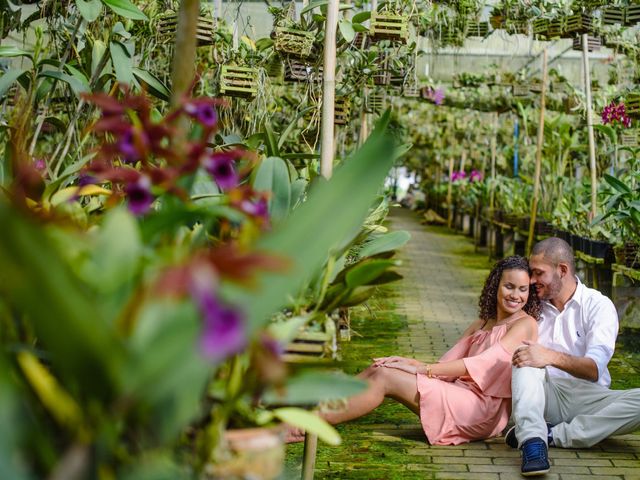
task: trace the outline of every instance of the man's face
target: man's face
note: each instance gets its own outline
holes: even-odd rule
[[[529,259],[529,264],[532,271],[531,278],[531,284],[535,286],[539,299],[550,301],[560,293],[562,286],[562,282],[560,274],[560,267],[554,265],[545,260],[543,254],[534,255]]]

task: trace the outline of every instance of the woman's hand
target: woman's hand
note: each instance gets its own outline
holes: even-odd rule
[[[402,362],[413,365],[418,366],[423,365],[420,361],[410,358],[399,356],[390,356],[386,357],[374,358],[374,366],[387,366],[386,364],[389,362]]]
[[[424,365],[420,362],[412,359],[405,359],[400,356],[400,359],[387,361],[381,366],[388,368],[392,368],[407,372],[407,373],[414,374],[418,373]]]

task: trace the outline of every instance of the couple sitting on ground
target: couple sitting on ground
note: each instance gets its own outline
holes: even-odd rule
[[[511,409],[515,426],[507,431],[505,443],[522,451],[522,474],[526,476],[541,475],[549,471],[548,446],[571,448],[589,447],[612,435],[628,433],[640,428],[640,389],[624,391],[608,390],[611,380],[607,365],[613,355],[618,328],[616,309],[610,299],[581,283],[575,273],[574,257],[570,245],[558,238],[548,238],[535,245],[529,261],[519,256],[508,257],[498,262],[488,276],[479,301],[480,317],[467,328],[462,337],[436,364],[426,364],[414,359],[395,356],[376,359],[370,367],[358,375],[370,384],[364,393],[348,398],[346,410],[320,413],[328,422],[335,424],[358,418],[379,406],[386,397],[399,401],[419,416],[430,444],[453,445],[500,435],[507,425]]]

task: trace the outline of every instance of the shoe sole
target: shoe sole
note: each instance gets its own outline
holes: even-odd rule
[[[545,470],[540,470],[529,472],[521,472],[521,475],[524,476],[528,477],[529,476],[539,476],[547,474],[550,470],[550,468]]]

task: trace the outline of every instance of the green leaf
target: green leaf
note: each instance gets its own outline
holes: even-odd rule
[[[302,10],[299,15],[303,15],[308,12],[311,11],[316,8],[328,4],[328,0],[315,0],[311,2],[304,8]]]
[[[49,70],[47,71],[41,71],[38,76],[43,77],[53,78],[68,84],[75,95],[79,96],[80,94],[88,91],[88,88],[81,81],[76,78],[72,76],[59,71]]]
[[[338,23],[339,29],[342,35],[346,42],[351,42],[354,38],[356,33],[351,23],[348,20],[342,19]]]
[[[377,289],[377,286],[363,286],[355,288],[353,291],[349,291],[349,295],[341,299],[333,308],[357,306],[367,301],[370,297],[374,295]]]
[[[99,0],[75,0],[77,8],[84,19],[88,22],[92,22],[97,19],[100,15],[102,11],[102,2]]]
[[[301,428],[308,432],[315,434],[322,440],[328,444],[335,446],[340,444],[341,440],[337,431],[328,423],[317,415],[302,409],[290,407],[275,409],[273,412],[274,416],[280,420],[295,427]]]
[[[89,80],[83,72],[69,64],[65,64],[64,66],[74,78],[80,82],[87,91],[90,90],[89,85]]]
[[[132,3],[128,0],[101,0],[104,4],[116,13],[126,18],[134,20],[142,20],[147,21],[148,17]]]
[[[402,230],[403,231],[395,231],[380,235],[365,244],[358,254],[358,258],[363,258],[398,249],[407,243],[412,236],[406,231]]]
[[[20,452],[23,438],[23,429],[28,428],[21,414],[20,404],[25,401],[18,393],[14,381],[15,375],[2,353],[0,357],[0,390],[2,394],[0,398],[0,423],[3,427],[0,431],[0,479],[25,480],[32,477],[27,477],[27,469],[20,463],[24,451]]]
[[[294,208],[304,200],[304,196],[308,182],[306,179],[298,178],[292,182],[291,187],[291,200],[290,204],[292,209]]]
[[[130,56],[128,51],[125,45],[116,41],[110,41],[110,55],[118,82],[133,85],[134,83],[133,64],[133,60]]]
[[[397,261],[391,260],[378,260],[372,259],[359,262],[349,270],[345,277],[345,283],[350,288],[366,285],[372,282],[390,268],[397,265]]]
[[[608,125],[604,125],[596,124],[592,126],[598,131],[599,131],[608,137],[613,144],[617,144],[617,136],[616,131],[610,126]]]
[[[273,130],[269,124],[265,124],[265,142],[267,150],[267,156],[279,157],[280,155],[278,144],[275,137]]]
[[[270,216],[276,224],[281,221],[288,215],[291,202],[291,184],[288,169],[284,160],[278,157],[268,157],[261,162],[256,171],[253,183],[254,190],[272,193],[268,201]]]
[[[33,53],[19,48],[15,46],[0,46],[0,57],[13,57],[24,56],[30,58],[33,62]]]
[[[104,54],[107,49],[106,45],[103,41],[99,40],[95,40],[92,47],[91,62],[91,76],[98,78],[103,74],[106,67],[106,64],[101,72],[96,73],[96,71]]]
[[[153,95],[162,100],[166,101],[170,100],[171,93],[167,87],[155,76],[149,72],[140,68],[134,67],[133,69],[133,73],[136,78],[144,83],[147,87],[149,92]]]
[[[312,370],[314,371],[306,371],[288,379],[283,389],[272,389],[265,393],[263,400],[266,404],[307,405],[314,405],[322,401],[337,400],[353,396],[362,392],[367,389],[367,383],[357,377],[341,374]]]
[[[308,107],[303,109],[296,115],[283,132],[280,136],[277,144],[279,149],[283,146],[286,140],[290,134],[298,124],[300,118],[301,118],[308,112],[316,108],[312,106],[313,107]]]
[[[7,72],[0,77],[0,98],[2,98],[13,84],[21,75],[25,74],[26,70],[24,69],[12,68]]]
[[[117,379],[122,371],[126,353],[116,338],[96,304],[96,298],[72,272],[70,266],[52,245],[43,227],[33,223],[4,201],[0,200],[0,223],[5,230],[0,237],[0,285],[2,285],[3,299],[18,312],[28,318],[38,338],[51,354],[52,367],[63,384],[81,386],[83,398],[99,397],[108,398],[118,391]]]
[[[371,12],[369,11],[364,11],[356,14],[351,18],[352,23],[362,23],[369,20],[371,16]]]
[[[105,215],[103,223],[99,230],[94,249],[92,261],[87,268],[86,274],[88,279],[94,283],[105,296],[116,297],[119,292],[126,297],[129,289],[137,273],[141,261],[142,247],[141,236],[135,219],[125,208],[121,207],[110,211]]]
[[[608,174],[604,174],[603,177],[605,181],[617,191],[623,193],[631,193],[631,189],[624,183],[618,179]]]
[[[359,151],[337,168],[331,180],[317,183],[305,203],[293,211],[286,220],[258,243],[257,249],[290,259],[290,267],[286,274],[266,272],[258,279],[259,289],[251,293],[238,294],[237,302],[246,307],[247,318],[252,328],[256,328],[268,321],[269,316],[284,305],[292,295],[296,295],[305,282],[309,280],[327,259],[331,249],[344,244],[357,233],[368,212],[371,203],[393,163],[393,145],[380,127],[389,121],[388,111]]]

